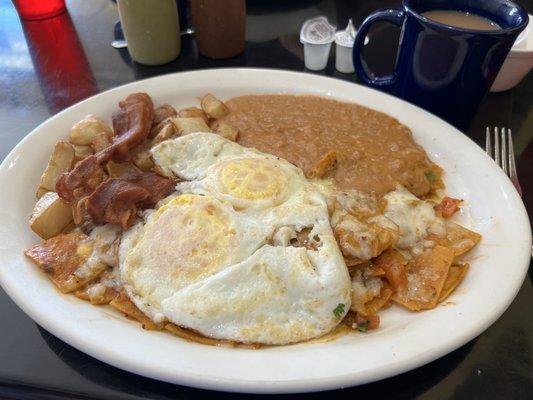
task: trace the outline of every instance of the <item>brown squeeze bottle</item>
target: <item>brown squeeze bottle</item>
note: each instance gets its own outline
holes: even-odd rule
[[[229,58],[238,55],[244,51],[245,41],[245,27],[246,5],[245,0],[192,0],[192,15],[193,23],[196,34],[196,39],[199,51],[204,56],[215,59]]]

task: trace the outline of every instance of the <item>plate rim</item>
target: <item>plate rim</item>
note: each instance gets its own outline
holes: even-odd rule
[[[239,380],[213,377],[194,373],[185,374],[170,380],[153,374],[129,361],[126,355],[121,361],[101,351],[99,347],[70,336],[68,330],[56,322],[48,320],[35,309],[24,303],[24,299],[13,289],[4,284],[3,276],[0,272],[0,284],[9,296],[32,319],[65,342],[79,350],[109,364],[128,371],[155,379],[183,385],[213,390],[253,393],[289,393],[319,391],[344,387],[362,384],[390,377],[424,365],[443,356],[460,347],[483,332],[505,312],[516,296],[527,274],[528,258],[524,252],[521,263],[525,265],[522,278],[512,294],[507,297],[506,301],[501,303],[498,312],[494,313],[475,329],[463,331],[461,336],[449,342],[447,346],[441,346],[438,351],[425,354],[412,361],[399,360],[374,373],[366,372],[366,377],[354,376],[361,373],[349,373],[332,377],[304,379],[285,381]],[[100,96],[108,96],[112,93],[132,87],[141,87],[149,81],[171,79],[175,76],[211,74],[223,71],[227,73],[259,74],[263,73],[300,76],[320,80],[340,81],[348,85],[353,85],[359,90],[374,92],[381,96],[385,96],[402,105],[410,108],[417,113],[422,113],[434,120],[446,125],[455,135],[459,135],[484,154],[481,148],[471,139],[441,119],[418,107],[393,96],[352,82],[329,77],[287,70],[264,68],[229,68],[206,69],[172,73],[135,81],[106,90],[77,103],[46,119],[21,140],[7,155],[0,166],[0,178],[6,173],[10,163],[20,149],[29,141],[48,123],[52,120],[58,119]],[[522,214],[526,218],[525,234],[529,230],[529,244],[531,248],[531,230],[525,207],[520,200]],[[355,102],[368,108],[373,108],[364,104],[364,99],[354,99]],[[509,180],[508,185],[513,187]]]

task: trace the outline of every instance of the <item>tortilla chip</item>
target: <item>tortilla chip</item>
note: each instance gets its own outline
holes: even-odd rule
[[[82,233],[78,232],[73,232],[66,234],[61,234],[46,240],[39,244],[35,245],[26,251],[24,254],[45,271],[61,292],[68,293],[79,289],[95,278],[108,267],[102,263],[101,268],[97,266],[82,274],[76,275],[76,271],[85,263],[92,253],[92,240]]]
[[[374,265],[383,271],[386,279],[395,292],[399,290],[407,285],[406,265],[408,261],[400,252],[394,249],[388,249],[375,259],[373,261]]]
[[[481,235],[451,221],[446,221],[446,232],[447,230],[446,238],[437,240],[438,243],[453,250],[455,256],[458,256],[467,252],[477,245],[481,239]]]
[[[454,264],[451,266],[439,297],[438,302],[439,304],[446,299],[456,288],[462,281],[466,275],[469,269],[469,263],[465,263],[463,264]]]
[[[149,330],[161,330],[165,327],[163,323],[155,323],[148,317],[132,302],[124,291],[121,291],[109,304],[113,307],[124,313],[128,318],[135,320],[141,323],[143,328]]]
[[[334,231],[335,237],[343,255],[349,262],[349,266],[356,265],[369,260],[377,256],[390,247],[396,242],[397,236],[392,232],[377,225],[367,223],[359,220],[355,217],[345,212],[341,211],[332,216],[332,221],[334,221]]]
[[[387,304],[393,292],[391,288],[383,279],[385,272],[379,267],[371,263],[367,263],[363,266],[357,267],[350,269],[352,284],[351,296],[352,300],[351,310],[363,315],[367,315],[374,314]]]
[[[356,267],[368,262],[369,261],[364,261],[358,258],[354,258],[344,257],[344,261],[345,261],[347,267]]]
[[[91,285],[87,285],[86,287],[76,291],[74,293],[75,296],[83,300],[88,301],[93,305],[105,305],[110,303],[114,298],[118,296],[118,292],[114,288],[107,286],[105,286],[101,283],[97,282],[97,283]]]
[[[448,248],[437,245],[436,247],[423,253],[415,258],[407,264],[407,271],[408,283],[406,287],[399,290],[392,296],[392,300],[405,307],[413,311],[434,308],[437,304],[454,257],[453,251]]]
[[[389,301],[394,291],[386,284],[384,284],[379,295],[368,302],[364,304],[364,309],[358,313],[364,316],[370,315],[377,314],[379,310],[383,308]]]

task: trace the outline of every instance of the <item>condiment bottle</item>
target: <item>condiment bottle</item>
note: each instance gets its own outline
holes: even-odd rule
[[[210,58],[217,59],[229,58],[238,55],[244,51],[245,43],[245,28],[246,6],[245,0],[192,0],[191,8],[193,24],[196,34],[196,39],[199,52],[203,55]]]
[[[122,26],[128,45],[128,50],[132,58],[137,62],[147,65],[158,65],[170,62],[179,56],[181,48],[181,42],[178,12],[175,0],[118,0],[118,7]]]

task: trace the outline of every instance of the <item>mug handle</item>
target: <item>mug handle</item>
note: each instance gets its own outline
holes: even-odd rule
[[[357,33],[354,44],[353,51],[353,63],[358,77],[369,86],[384,90],[391,89],[397,79],[394,72],[392,74],[380,76],[376,76],[370,71],[369,71],[366,63],[361,56],[361,51],[364,45],[364,41],[372,24],[379,21],[386,21],[401,27],[404,19],[404,11],[397,9],[381,9],[371,14],[365,19]]]

